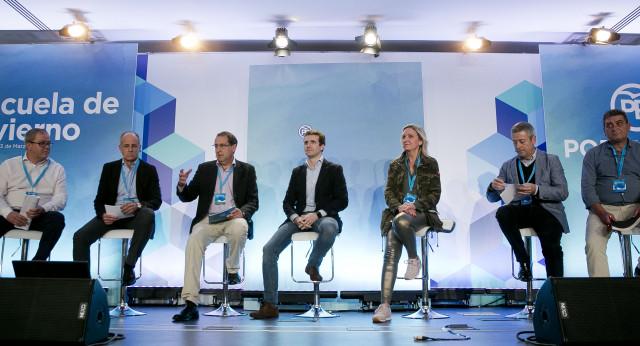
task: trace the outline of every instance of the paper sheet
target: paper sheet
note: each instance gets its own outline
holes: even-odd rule
[[[113,215],[120,219],[126,218],[134,216],[134,214],[123,214],[121,211],[120,206],[110,205],[105,205],[106,213],[110,215]]]
[[[15,228],[26,230],[28,230],[30,226],[32,219],[27,217],[26,211],[27,212],[29,210],[37,207],[40,197],[36,195],[26,195],[26,196],[20,211],[20,214],[28,218],[28,223],[24,226],[15,226]]]
[[[500,195],[505,204],[509,204],[513,201],[517,201],[521,200],[527,196],[525,195],[521,195],[517,193],[517,184],[505,184],[505,188],[504,190]]]

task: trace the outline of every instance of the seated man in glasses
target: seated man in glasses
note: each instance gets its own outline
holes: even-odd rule
[[[196,214],[191,225],[191,232],[185,250],[185,262],[184,285],[181,295],[187,304],[180,313],[173,316],[173,320],[177,322],[187,321],[200,318],[197,307],[199,303],[200,277],[204,252],[207,246],[223,235],[228,240],[229,256],[225,263],[228,273],[228,285],[237,285],[243,280],[238,273],[240,268],[240,255],[244,248],[247,238],[252,239],[252,227],[251,218],[258,208],[258,192],[255,168],[250,164],[234,159],[238,141],[232,133],[224,131],[217,134],[214,143],[216,160],[205,162],[199,165],[192,180],[187,185],[187,179],[192,170],[180,170],[176,193],[182,202],[190,202],[198,198]]]
[[[65,170],[60,164],[49,158],[51,143],[49,134],[43,129],[34,128],[26,132],[25,139],[26,154],[5,160],[0,166],[0,236],[4,236],[9,231],[17,228],[43,231],[37,252],[32,260],[46,260],[59,238],[65,225],[64,218],[60,211],[64,209],[67,199]]]
[[[134,269],[136,263],[148,241],[153,235],[155,228],[155,216],[154,211],[158,209],[162,202],[158,175],[155,166],[142,161],[137,157],[141,149],[139,136],[135,132],[127,131],[120,136],[119,149],[123,158],[105,164],[102,171],[94,204],[96,216],[73,235],[73,261],[90,261],[90,246],[107,232],[116,229],[130,229],[134,230],[123,271],[122,284],[126,286],[133,285],[136,280]]]

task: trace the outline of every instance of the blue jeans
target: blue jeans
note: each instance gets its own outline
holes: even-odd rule
[[[305,231],[300,229],[292,222],[289,221],[282,224],[263,248],[263,261],[262,265],[264,289],[264,294],[263,301],[276,305],[278,302],[278,273],[277,262],[280,254],[291,242],[291,238],[294,233]],[[334,243],[336,235],[339,233],[339,227],[337,221],[331,217],[323,217],[314,223],[310,231],[319,232],[318,238],[315,242],[307,264],[319,268],[326,253],[330,250]]]

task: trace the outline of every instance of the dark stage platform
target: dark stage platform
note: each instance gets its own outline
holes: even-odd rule
[[[390,322],[379,324],[372,323],[373,312],[351,311],[338,311],[338,318],[314,319],[295,317],[296,312],[281,312],[279,319],[261,320],[253,320],[249,316],[227,317],[210,317],[202,314],[212,311],[215,307],[200,307],[200,320],[178,323],[172,322],[172,316],[180,311],[182,307],[137,306],[136,309],[146,312],[145,316],[119,318],[112,318],[110,332],[124,335],[125,339],[112,342],[111,345],[291,345],[383,345],[387,346],[398,345],[438,344],[451,345],[510,345],[523,344],[515,337],[518,331],[534,330],[532,321],[511,319],[504,316],[521,311],[522,307],[448,308],[434,308],[437,312],[451,316],[450,318],[433,320],[414,320],[401,317],[411,311],[395,311]],[[442,329],[449,325],[456,325],[455,332],[468,336],[471,340],[449,341],[414,341],[414,336],[428,336],[434,338],[461,338]],[[470,328],[464,329],[459,325],[466,325]]]

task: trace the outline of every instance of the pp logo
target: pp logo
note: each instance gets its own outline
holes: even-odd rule
[[[614,92],[611,98],[610,105],[611,109],[617,108],[622,110],[631,115],[631,113],[635,114],[635,118],[630,117],[630,121],[633,126],[634,122],[631,120],[640,120],[640,84],[633,83],[629,83],[621,86]],[[631,126],[631,131],[640,132],[640,127]]]
[[[312,130],[312,127],[309,125],[304,124],[300,126],[298,130],[299,136],[302,138],[304,138],[305,134],[310,130]]]

